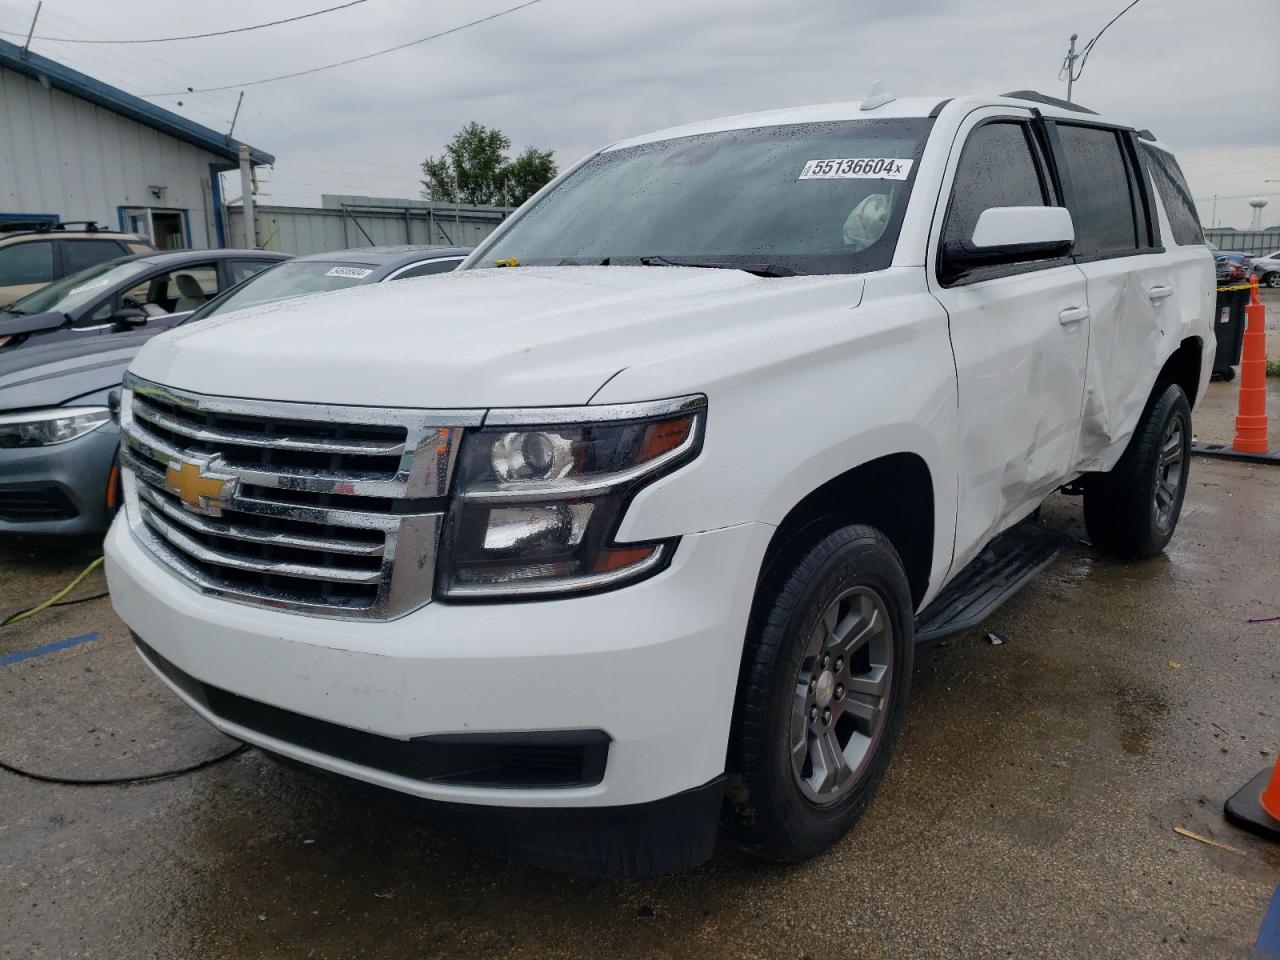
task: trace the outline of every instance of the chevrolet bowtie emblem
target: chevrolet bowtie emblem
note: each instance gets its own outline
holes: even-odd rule
[[[186,508],[194,512],[219,517],[228,499],[233,496],[238,485],[238,478],[232,474],[216,472],[222,461],[221,456],[216,455],[208,458],[190,459],[170,462],[166,473],[165,488],[179,497]]]

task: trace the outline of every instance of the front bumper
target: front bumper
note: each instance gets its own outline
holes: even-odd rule
[[[110,520],[106,499],[110,471],[119,446],[119,432],[115,424],[109,422],[81,438],[50,446],[0,450],[0,533],[51,534],[67,535],[93,533],[105,530]]]
[[[399,740],[450,734],[600,730],[611,739],[603,777],[589,786],[501,788],[433,782],[380,769],[238,724],[218,715],[162,675],[180,697],[226,734],[326,771],[427,799],[499,807],[586,808],[645,804],[706,786],[722,774],[743,641],[757,573],[773,528],[750,523],[683,538],[670,568],[654,578],[610,593],[552,601],[475,605],[434,603],[391,622],[347,622],[257,608],[203,595],[182,582],[138,543],[121,517],[106,538],[107,570],[115,610],[146,644],[182,672],[210,686],[310,718]]]

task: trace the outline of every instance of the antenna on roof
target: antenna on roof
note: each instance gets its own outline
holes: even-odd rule
[[[33,17],[27,37],[21,49],[21,59],[25,61],[29,56],[29,48],[34,34],[34,30],[43,5],[43,0],[38,0],[37,6]]]
[[[877,79],[873,84],[867,96],[860,105],[860,110],[866,111],[875,109],[897,99],[895,95],[884,90],[884,80]]]

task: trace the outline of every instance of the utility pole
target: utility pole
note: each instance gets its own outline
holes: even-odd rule
[[[1076,48],[1076,42],[1079,34],[1073,33],[1070,37],[1069,50],[1066,61],[1066,68],[1067,90],[1066,99],[1068,103],[1072,102],[1072,93],[1075,71],[1075,63],[1077,59]]]
[[[257,249],[257,244],[250,149],[248,145],[242,143],[239,148],[239,163],[242,192],[242,205],[245,247],[249,249]]]

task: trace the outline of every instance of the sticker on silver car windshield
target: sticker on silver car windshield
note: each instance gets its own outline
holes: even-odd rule
[[[883,158],[839,158],[811,160],[806,163],[799,176],[798,180],[817,179],[875,179],[904,180],[908,177],[913,161],[909,159]]]
[[[373,271],[372,269],[347,266],[335,266],[325,273],[326,277],[346,278],[355,279],[363,279],[370,275]]]

